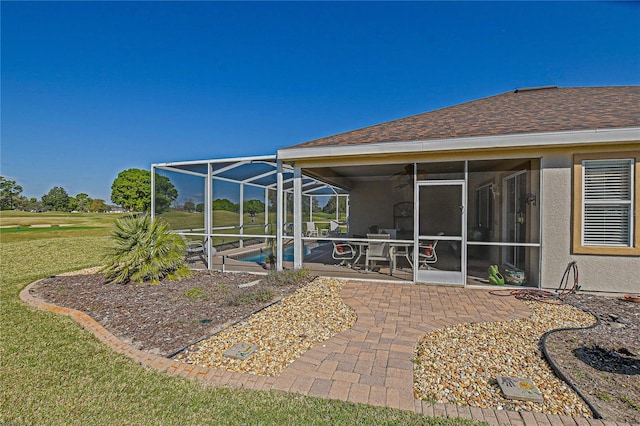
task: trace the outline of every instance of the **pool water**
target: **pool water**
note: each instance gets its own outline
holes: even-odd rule
[[[259,250],[261,251],[250,252],[239,256],[234,259],[247,262],[261,263],[265,263],[267,257],[271,254],[271,250]],[[288,261],[290,262],[294,260],[294,246],[286,246],[283,252],[283,261]],[[304,256],[305,256],[312,252],[310,247],[304,246]]]

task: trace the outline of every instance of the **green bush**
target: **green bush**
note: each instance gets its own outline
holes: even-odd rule
[[[242,293],[230,298],[227,303],[231,306],[239,306],[247,304],[262,303],[272,300],[275,295],[274,290],[268,287],[263,287],[250,291]]]
[[[300,286],[305,284],[308,282],[311,271],[306,268],[302,268],[295,270],[273,271],[269,273],[266,279],[266,283],[275,287],[282,286],[296,285]]]
[[[151,221],[149,217],[145,215],[126,217],[115,221],[111,236],[114,246],[110,248],[104,260],[106,264],[101,270],[107,280],[117,283],[126,283],[130,281],[140,283],[147,281],[157,284],[163,279],[179,280],[191,274],[191,272],[185,263],[185,244],[178,235],[170,233],[166,224],[157,220]]]
[[[188,299],[188,300],[192,302],[203,301],[209,299],[209,296],[207,292],[201,288],[197,287],[193,287],[184,293],[184,297]]]

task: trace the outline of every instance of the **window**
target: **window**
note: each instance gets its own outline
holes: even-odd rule
[[[640,245],[634,236],[637,232],[637,183],[635,178],[637,155],[626,157],[623,152],[616,155],[590,156],[575,156],[574,164],[574,252],[588,254],[620,254],[635,255],[640,254]]]

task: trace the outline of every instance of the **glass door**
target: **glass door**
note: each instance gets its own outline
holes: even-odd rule
[[[508,243],[522,243],[527,242],[525,221],[526,213],[526,198],[527,188],[526,178],[527,176],[526,171],[521,171],[505,178],[503,184],[505,189],[504,194],[504,234]],[[525,247],[521,246],[509,246],[504,249],[503,263],[511,267],[525,270]]]
[[[466,254],[465,199],[465,182],[458,180],[418,182],[417,200],[418,204],[417,233],[417,243],[414,249],[414,264],[417,282],[446,284],[464,284],[466,271]]]

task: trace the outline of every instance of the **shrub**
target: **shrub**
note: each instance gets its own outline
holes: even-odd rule
[[[107,280],[117,283],[138,282],[149,281],[156,284],[165,278],[172,280],[179,280],[191,274],[185,263],[185,244],[178,235],[170,233],[166,224],[157,220],[151,221],[149,217],[145,215],[125,217],[116,221],[111,236],[114,246],[108,252],[104,259],[106,264],[101,270]]]
[[[299,286],[306,284],[310,275],[311,271],[306,268],[302,268],[297,270],[286,270],[278,272],[277,271],[273,271],[269,273],[266,279],[266,283],[275,287],[282,286],[296,285]]]
[[[197,287],[193,287],[184,293],[184,297],[188,299],[188,300],[192,302],[208,300],[209,296],[202,288]]]
[[[247,304],[262,303],[272,300],[275,295],[274,289],[267,287],[262,288],[258,288],[254,290],[249,291],[238,294],[232,297],[228,301],[229,306],[239,306]]]

